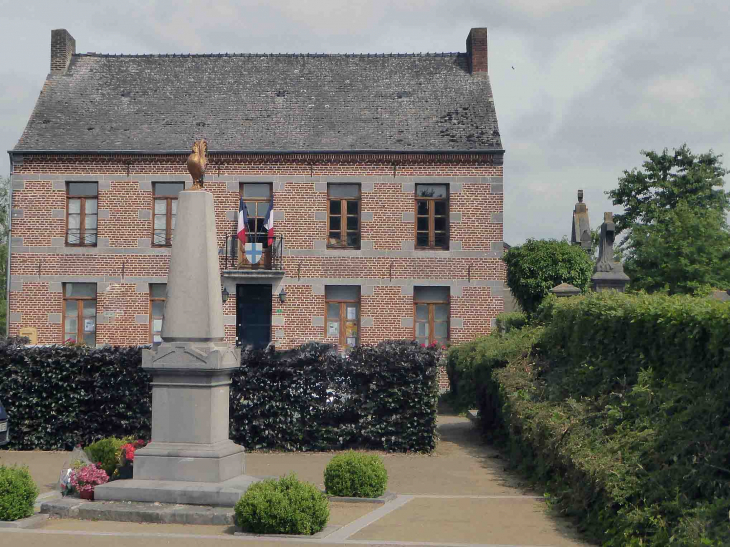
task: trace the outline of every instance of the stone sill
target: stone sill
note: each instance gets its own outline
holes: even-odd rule
[[[236,278],[240,279],[261,278],[280,278],[284,277],[285,273],[283,270],[224,270],[220,273],[222,278]]]

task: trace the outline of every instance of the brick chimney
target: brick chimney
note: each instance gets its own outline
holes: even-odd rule
[[[487,35],[487,28],[472,28],[466,40],[467,54],[469,58],[471,73],[488,73],[488,58]]]
[[[74,39],[67,30],[63,29],[52,30],[51,37],[51,74],[59,74],[65,72],[70,62],[72,55],[76,53],[76,44]]]

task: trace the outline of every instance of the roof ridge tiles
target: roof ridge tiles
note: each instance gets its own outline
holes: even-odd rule
[[[364,58],[379,57],[383,58],[388,57],[445,57],[463,55],[463,52],[428,52],[400,53],[394,52],[384,53],[274,53],[156,53],[136,53],[132,54],[116,53],[107,53],[88,52],[84,53],[77,53],[73,55],[78,57],[127,58],[175,58],[179,57],[192,58],[237,57],[310,57],[314,58],[335,57],[349,57]]]

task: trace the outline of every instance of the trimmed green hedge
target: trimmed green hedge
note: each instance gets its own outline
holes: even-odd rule
[[[506,366],[509,361],[523,352],[529,349],[536,340],[540,332],[540,328],[510,328],[506,334],[502,334],[499,330],[495,330],[492,334],[461,345],[451,347],[448,352],[446,369],[449,379],[451,393],[449,397],[449,401],[456,411],[460,412],[477,408],[477,390],[488,378],[492,369]]]
[[[699,298],[599,293],[551,302],[550,318],[531,354],[524,352],[502,369],[494,369],[478,387],[482,424],[487,434],[507,447],[512,463],[546,488],[551,503],[562,513],[576,518],[589,538],[608,546],[641,545],[730,545],[730,390],[730,305]]]
[[[528,324],[528,318],[525,313],[516,311],[514,312],[509,312],[498,314],[496,317],[496,329],[503,334],[505,334],[514,329],[520,329]]]
[[[394,341],[355,349],[345,358],[323,344],[308,344],[289,352],[262,351],[244,352],[240,369],[234,373],[231,387],[230,434],[232,439],[249,449],[317,450],[361,447],[399,451],[430,452],[436,443],[437,367],[438,351],[412,342]],[[21,450],[40,449],[70,449],[77,444],[86,446],[102,438],[117,437],[149,438],[151,391],[148,374],[141,368],[140,348],[110,347],[96,349],[80,346],[25,347],[11,342],[0,344],[0,397],[9,415],[12,429],[10,447]]]

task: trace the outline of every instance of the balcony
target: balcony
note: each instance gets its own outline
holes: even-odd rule
[[[267,233],[248,233],[246,240],[246,244],[252,244],[247,251],[238,239],[237,234],[227,236],[225,248],[224,270],[223,275],[234,276],[248,276],[252,275],[273,276],[283,276],[283,260],[284,238],[280,236],[269,237]]]

